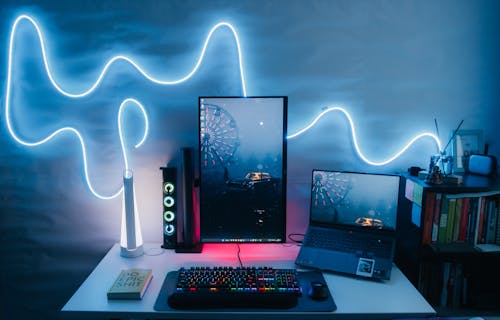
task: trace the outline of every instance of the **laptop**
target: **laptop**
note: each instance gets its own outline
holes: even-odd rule
[[[300,266],[341,273],[373,279],[386,280],[390,279],[395,249],[395,234],[399,195],[400,177],[396,175],[318,170],[312,170],[310,217],[309,226],[295,263]]]

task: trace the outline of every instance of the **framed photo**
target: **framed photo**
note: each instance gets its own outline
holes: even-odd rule
[[[468,167],[468,163],[470,155],[475,154],[482,154],[484,149],[483,134],[483,130],[458,130],[453,140],[452,148],[453,164],[453,172],[463,172],[467,171]]]

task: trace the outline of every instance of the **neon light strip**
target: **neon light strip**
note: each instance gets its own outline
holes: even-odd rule
[[[43,59],[47,74],[53,86],[63,95],[72,98],[80,98],[88,95],[94,91],[101,82],[104,76],[113,63],[120,60],[123,60],[129,63],[143,75],[147,79],[157,84],[164,85],[174,85],[179,84],[188,80],[195,74],[202,62],[209,42],[214,32],[221,27],[226,27],[230,29],[235,39],[237,47],[241,81],[242,85],[243,95],[246,96],[246,88],[242,62],[242,56],[240,43],[237,32],[233,26],[226,22],[221,22],[217,24],[211,29],[206,38],[199,57],[194,67],[188,74],[181,78],[176,80],[162,80],[154,77],[148,73],[129,57],[122,55],[116,55],[107,62],[96,80],[88,89],[78,93],[71,93],[63,89],[54,78],[50,69],[48,61],[44,42],[41,30],[33,18],[26,15],[20,15],[15,21],[11,33],[9,48],[9,72],[11,67],[10,65],[14,35],[18,24],[23,20],[28,20],[36,29],[42,51]]]
[[[52,84],[62,95],[72,98],[81,98],[90,94],[98,87],[106,73],[113,63],[119,60],[127,61],[147,79],[154,83],[162,85],[175,85],[187,81],[195,74],[202,62],[209,42],[214,32],[223,26],[230,29],[234,37],[237,47],[240,73],[243,95],[247,97],[240,42],[235,28],[227,22],[218,23],[211,29],[206,38],[199,57],[193,69],[180,79],[174,80],[163,80],[153,77],[129,57],[122,55],[115,56],[107,62],[96,80],[88,89],[78,93],[72,93],[63,89],[53,76],[49,65],[42,33],[35,20],[27,15],[21,15],[15,20],[10,34],[9,45],[7,79],[5,101],[5,117],[9,133],[20,144],[31,147],[37,146],[45,143],[61,133],[70,132],[76,135],[79,140],[82,151],[84,166],[85,178],[91,192],[100,199],[113,199],[123,191],[123,187],[111,196],[104,196],[97,193],[93,187],[88,176],[87,155],[84,141],[80,133],[72,127],[65,127],[57,130],[41,140],[34,142],[25,141],[14,132],[10,117],[10,103],[12,68],[12,57],[15,33],[18,25],[22,20],[27,20],[35,27],[40,44],[45,69]],[[423,133],[416,136],[412,139],[398,152],[386,160],[377,162],[369,160],[362,152],[359,147],[353,122],[348,112],[340,107],[330,107],[322,112],[306,127],[291,135],[287,136],[287,139],[292,139],[301,135],[310,129],[327,113],[333,111],[341,111],[349,121],[355,149],[362,160],[371,165],[378,166],[385,165],[393,161],[408,149],[413,143],[422,138],[429,137],[435,140],[439,150],[443,149],[438,137],[430,133]],[[136,100],[131,97],[122,102],[119,110],[118,121],[120,141],[125,164],[125,169],[129,169],[128,161],[121,124],[122,111],[125,105],[130,102],[139,107],[144,116],[145,126],[143,137],[135,147],[140,147],[146,139],[149,129],[148,118],[144,107]]]
[[[93,187],[88,174],[88,165],[86,147],[83,139],[80,133],[74,127],[64,127],[53,132],[43,139],[34,142],[30,142],[23,139],[14,131],[10,115],[11,84],[12,82],[12,65],[14,41],[17,28],[21,21],[26,20],[30,22],[36,30],[40,45],[45,69],[51,83],[58,92],[63,95],[72,98],[81,98],[90,94],[98,87],[106,73],[113,63],[119,60],[127,61],[147,79],[157,84],[164,85],[174,85],[179,84],[188,80],[195,74],[202,62],[209,42],[214,32],[220,28],[225,27],[230,29],[235,39],[237,47],[242,88],[244,96],[246,96],[246,87],[243,69],[241,49],[240,42],[236,31],[234,27],[228,23],[222,22],[215,25],[210,31],[205,40],[199,57],[194,67],[188,74],[181,78],[176,80],[161,80],[150,75],[133,60],[126,56],[122,55],[115,56],[107,62],[96,80],[88,89],[78,93],[72,93],[63,89],[61,85],[56,81],[53,75],[49,64],[42,33],[40,28],[34,19],[27,15],[20,15],[14,22],[11,30],[9,42],[7,78],[6,86],[5,105],[5,117],[8,130],[13,139],[24,146],[33,147],[41,145],[49,141],[59,134],[66,132],[70,132],[76,135],[80,143],[82,151],[85,178],[90,191],[97,197],[104,200],[116,198],[123,191],[123,187],[113,194],[109,196],[105,196],[97,193]],[[125,169],[129,169],[128,159],[123,139],[123,131],[121,125],[121,118],[123,107],[129,102],[133,103],[139,107],[143,114],[145,123],[145,128],[143,136],[141,140],[135,147],[136,148],[143,144],[147,136],[149,129],[148,117],[144,108],[136,99],[128,98],[121,103],[118,118],[119,133],[123,156],[125,163]]]
[[[365,162],[371,165],[376,166],[382,166],[387,164],[393,161],[403,154],[410,146],[418,140],[425,137],[429,137],[435,140],[439,152],[443,148],[440,141],[438,137],[431,133],[422,133],[416,136],[409,141],[400,151],[396,153],[392,156],[385,160],[379,162],[368,159],[364,154],[359,147],[354,123],[349,113],[344,109],[340,107],[329,107],[323,111],[308,125],[302,129],[293,134],[287,136],[287,139],[292,139],[297,137],[301,135],[310,129],[325,115],[330,112],[334,111],[338,111],[344,114],[348,121],[350,125],[352,137],[355,149],[361,159]]]
[[[124,160],[125,166],[125,170],[129,170],[128,158],[127,156],[126,149],[123,136],[123,132],[121,122],[124,107],[129,103],[135,104],[141,111],[144,117],[145,125],[143,136],[139,142],[133,148],[139,148],[145,141],[147,137],[149,130],[149,123],[146,111],[142,104],[135,99],[129,98],[123,101],[120,106],[118,116],[118,125],[120,141]]]

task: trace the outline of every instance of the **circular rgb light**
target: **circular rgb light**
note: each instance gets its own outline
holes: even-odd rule
[[[163,190],[165,194],[169,194],[173,193],[175,188],[174,184],[170,182],[166,182],[163,187]]]
[[[165,211],[164,214],[164,220],[167,222],[172,222],[174,220],[175,216],[175,214],[171,211]]]
[[[170,196],[166,196],[163,201],[164,205],[164,206],[169,208],[173,206],[175,203],[175,202],[174,198]]]
[[[170,236],[174,235],[175,229],[174,225],[170,224],[167,224],[164,229],[165,235]]]

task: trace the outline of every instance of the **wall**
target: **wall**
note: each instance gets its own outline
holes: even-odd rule
[[[438,119],[441,139],[446,142],[450,131],[464,118],[463,129],[482,129],[491,154],[500,156],[497,122],[500,118],[498,84],[500,72],[499,56],[500,2],[490,1],[282,1],[37,1],[33,2],[3,1],[0,40],[0,77],[5,80],[2,91],[0,171],[1,296],[0,309],[2,319],[58,318],[60,309],[111,246],[119,240],[121,199],[101,200],[94,196],[85,182],[82,150],[76,135],[64,132],[41,146],[27,147],[15,141],[7,127],[6,114],[8,45],[12,26],[17,16],[24,13],[33,17],[40,26],[52,74],[61,87],[70,92],[83,92],[95,82],[107,60],[118,54],[128,55],[150,73],[162,79],[180,79],[194,67],[209,29],[220,21],[227,21],[236,28],[241,41],[242,61],[248,95],[287,95],[289,99],[289,134],[302,129],[327,106],[342,105],[353,117],[361,150],[372,161],[384,160],[400,150],[412,137],[421,132],[434,132],[434,118]],[[72,126],[81,132],[88,154],[88,175],[97,194],[109,195],[120,189],[124,164],[118,133],[117,115],[120,103],[131,96],[142,103],[149,116],[150,133],[142,148],[131,149],[145,128],[143,118],[137,107],[129,107],[123,118],[129,164],[133,168],[144,238],[148,242],[161,242],[160,166],[176,159],[179,147],[197,145],[197,97],[201,95],[243,95],[234,36],[226,27],[215,32],[198,71],[189,80],[177,85],[160,85],[147,80],[130,65],[121,61],[111,67],[93,92],[79,99],[62,96],[50,82],[43,64],[40,42],[32,25],[23,20],[14,37],[10,102],[12,125],[17,135],[26,141],[37,141],[63,126]],[[379,172],[402,172],[412,165],[426,167],[430,155],[436,153],[436,145],[429,137],[417,141],[400,157],[384,167],[367,165],[355,152],[348,122],[341,113],[331,112],[304,135],[288,141],[288,232],[303,232],[307,224],[310,169],[317,168]]]

